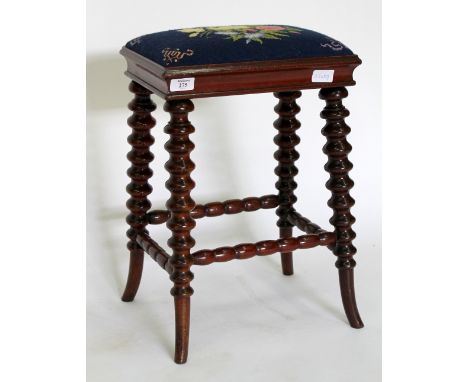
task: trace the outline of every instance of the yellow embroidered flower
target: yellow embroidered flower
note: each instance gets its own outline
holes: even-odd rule
[[[181,29],[177,31],[188,33],[196,33],[203,32],[204,30],[204,28],[188,28],[184,29]]]

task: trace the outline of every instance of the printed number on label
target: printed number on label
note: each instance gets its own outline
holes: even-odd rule
[[[193,90],[194,86],[195,78],[182,78],[178,79],[172,79],[170,83],[170,91],[184,91]]]
[[[312,82],[333,82],[334,70],[314,70],[312,74]]]

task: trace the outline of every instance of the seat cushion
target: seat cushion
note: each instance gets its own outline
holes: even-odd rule
[[[239,25],[237,26],[222,26],[200,27],[171,30],[149,34],[133,39],[126,44],[126,48],[164,67],[172,67],[246,62],[340,56],[354,55],[352,51],[337,40],[311,30],[285,25]]]

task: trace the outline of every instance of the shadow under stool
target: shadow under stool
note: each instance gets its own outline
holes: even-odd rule
[[[348,94],[345,86],[355,85],[352,72],[361,62],[357,55],[337,40],[307,29],[281,25],[243,25],[236,26],[202,27],[165,31],[142,36],[129,41],[121,51],[128,64],[126,75],[132,79],[129,89],[135,96],[128,106],[133,113],[127,121],[132,130],[128,140],[132,147],[128,155],[131,165],[128,171],[131,181],[127,187],[130,198],[126,204],[131,213],[127,216],[130,259],[129,274],[122,301],[132,301],[137,293],[142,273],[144,252],[148,253],[170,276],[175,304],[175,363],[186,363],[188,352],[192,271],[192,265],[202,265],[280,253],[283,273],[293,275],[292,251],[326,245],[336,257],[342,300],[349,323],[354,328],[363,328],[355,300],[353,269],[357,263],[352,259],[357,250],[352,244],[355,234],[351,227],[355,220],[350,211],[355,202],[348,192],[354,184],[347,174],[353,167],[347,156],[352,149],[346,138],[351,129],[343,120],[350,114],[341,102]],[[276,194],[197,205],[190,195],[195,184],[190,175],[195,166],[189,155],[195,147],[188,136],[195,131],[188,114],[194,110],[193,98],[249,94],[273,92],[278,101],[274,111],[279,115],[273,126],[279,131],[273,141],[279,146],[274,156],[278,163],[275,172],[278,177]],[[301,126],[295,115],[301,110],[295,101],[301,96],[300,89],[320,89],[319,96],[327,104],[319,116],[327,121],[321,132],[327,138],[323,151],[329,157],[324,169],[331,175],[326,184],[332,195],[328,203],[334,212],[329,222],[334,226],[334,232],[328,232],[299,213],[294,208],[296,183],[293,179],[298,172],[295,162],[300,156],[294,147],[301,141],[295,131]],[[191,234],[196,219],[276,207],[280,239],[192,252],[195,242]],[[154,157],[149,148],[155,142],[150,132],[156,122],[151,113],[156,107],[149,96],[153,93],[165,99],[164,110],[170,114],[170,120],[163,130],[170,136],[164,147],[171,156],[164,166],[170,175],[165,187],[172,193],[164,210],[151,210],[150,194],[153,189],[148,182],[153,173],[149,166]],[[172,235],[167,243],[172,252],[167,252],[148,235],[147,224],[167,224]],[[304,235],[293,238],[293,226],[303,231]]]

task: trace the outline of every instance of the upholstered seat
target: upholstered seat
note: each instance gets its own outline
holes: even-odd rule
[[[279,91],[293,89],[304,89],[354,85],[353,71],[361,62],[358,56],[340,42],[332,38],[308,29],[282,25],[242,25],[234,26],[201,27],[171,30],[149,34],[132,39],[122,48],[121,53],[126,59],[128,64],[126,75],[167,100]]]
[[[353,55],[352,51],[337,40],[311,30],[291,26],[275,25],[241,25],[239,26],[227,26],[201,27],[171,30],[149,34],[133,39],[126,44],[127,48],[154,62],[166,67],[235,63],[253,61],[263,61]]]

